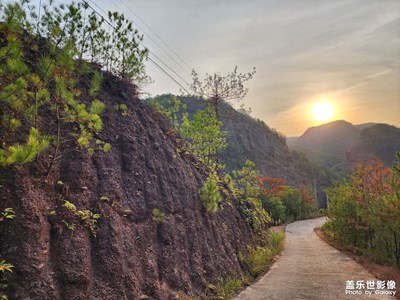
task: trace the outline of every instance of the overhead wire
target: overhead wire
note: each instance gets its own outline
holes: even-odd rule
[[[153,50],[152,52],[147,45],[146,47],[151,55],[162,64],[178,77],[180,79],[188,86],[190,86],[190,84],[171,67],[155,54]],[[132,21],[138,28],[140,30],[145,34],[147,38],[148,38],[152,41],[158,46],[161,47],[159,48],[168,55],[169,55],[165,50],[140,27],[136,22]],[[121,11],[121,8],[118,6],[112,1],[110,1],[117,9]],[[144,44],[146,43],[141,42]],[[128,6],[127,7],[130,9]],[[104,10],[103,11],[105,14]]]
[[[167,44],[150,26],[123,0],[118,0],[125,5],[130,12],[135,15],[137,19],[141,21],[146,28],[156,37],[174,54],[177,59],[181,61],[186,68],[191,72],[192,68],[184,61],[182,57]],[[177,62],[174,58],[169,55],[169,53],[164,50],[157,42],[152,39],[150,35],[146,33],[147,37],[153,41],[156,45],[160,47],[160,49],[164,52],[178,65],[184,70],[184,68],[182,68],[181,64]],[[142,27],[141,29],[145,34],[145,32]]]
[[[146,37],[148,39],[151,41],[159,48],[178,66],[190,77],[193,75],[183,68],[181,64],[173,57],[155,40],[136,22],[132,21],[135,25]],[[161,59],[152,51],[148,51],[162,64],[177,76],[188,86],[190,86],[191,85],[171,67]],[[154,32],[153,34],[157,36],[164,44],[167,44],[142,20],[124,1],[120,0],[132,13],[148,27],[151,32]],[[114,1],[110,1],[118,10],[122,11],[122,10]],[[171,49],[172,52],[177,53],[173,50],[167,45],[167,47]],[[184,64],[186,64],[185,61]]]
[[[101,17],[104,22],[113,29],[116,30],[116,28],[101,14],[90,4],[92,4],[96,7],[107,16],[107,12],[106,12],[94,2],[91,0],[82,0],[83,2],[87,4],[89,8],[93,10],[99,17]],[[189,93],[187,89],[175,78],[167,71],[150,57],[148,57],[148,60],[158,69],[167,76],[180,87],[186,92]],[[182,78],[179,74],[170,67],[162,60],[147,48],[149,52],[149,53],[162,63],[164,65],[172,72],[182,80],[185,84],[189,86],[188,82]],[[114,2],[113,4],[118,8],[115,4]]]

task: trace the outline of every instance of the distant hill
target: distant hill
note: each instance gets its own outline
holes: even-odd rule
[[[347,160],[353,163],[358,163],[370,160],[374,156],[378,157],[385,165],[393,165],[396,161],[396,152],[400,151],[400,128],[386,124],[376,124],[372,126],[365,128],[360,134],[359,138],[346,153]]]
[[[362,131],[363,130],[367,128],[371,127],[377,123],[369,122],[367,123],[366,123],[354,125],[355,127]]]
[[[341,120],[339,121],[335,121],[330,123],[315,127],[308,128],[303,135],[296,140],[295,145],[302,147],[324,152],[334,155],[345,157],[345,152],[354,142],[360,136],[360,130],[349,122]]]
[[[315,127],[308,128],[303,135],[297,138],[290,138],[290,149],[304,152],[309,159],[314,163],[318,165],[329,169],[339,175],[343,175],[349,172],[354,164],[368,160],[373,156],[377,156],[386,165],[392,165],[395,159],[395,153],[400,150],[400,129],[396,127],[385,124],[365,123],[366,124],[355,125],[343,120],[339,120]]]

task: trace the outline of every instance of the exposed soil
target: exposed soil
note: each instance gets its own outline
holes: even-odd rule
[[[201,295],[217,277],[240,276],[245,274],[237,258],[237,253],[245,251],[245,246],[251,242],[252,233],[250,228],[241,216],[229,191],[225,189],[224,199],[218,212],[214,214],[206,212],[198,196],[198,191],[207,177],[207,171],[192,157],[176,150],[179,146],[161,116],[147,108],[136,96],[134,87],[106,74],[99,99],[107,104],[107,109],[102,115],[104,126],[98,138],[112,145],[110,153],[97,151],[92,155],[77,148],[69,149],[55,165],[50,175],[46,178],[46,165],[50,151],[40,156],[36,162],[26,166],[4,169],[0,169],[0,210],[9,207],[15,208],[16,216],[15,220],[0,222],[0,257],[15,266],[14,272],[9,274],[7,294],[13,299],[177,299],[176,292],[181,291],[189,295]],[[79,210],[90,210],[101,215],[96,237],[62,206],[65,200],[73,202]],[[159,222],[153,220],[152,211],[155,207],[165,213],[165,219]],[[124,102],[128,107],[128,115],[124,116],[113,107]],[[76,222],[75,230],[69,230],[65,224]]]
[[[336,243],[327,235],[319,228],[316,228],[315,231],[318,236],[324,241],[344,253],[356,262],[361,265],[377,278],[381,280],[394,280],[398,285],[400,282],[400,270],[390,266],[378,264],[366,256],[358,255],[350,251],[345,249],[344,247],[340,247],[338,243]],[[400,291],[399,286],[397,286],[396,293],[396,299],[400,299]]]

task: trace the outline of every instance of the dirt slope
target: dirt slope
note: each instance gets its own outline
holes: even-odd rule
[[[45,163],[49,152],[30,165],[16,168],[0,169],[0,210],[10,206],[16,211],[16,219],[0,222],[0,256],[15,266],[14,271],[8,278],[8,293],[11,299],[141,299],[174,299],[177,290],[194,295],[203,293],[208,284],[220,276],[241,275],[243,271],[235,255],[250,242],[251,232],[228,193],[224,198],[221,209],[215,214],[207,213],[198,197],[198,191],[206,177],[206,173],[191,156],[178,154],[176,144],[158,115],[149,111],[136,97],[134,88],[107,75],[99,98],[108,105],[103,117],[104,125],[99,137],[113,146],[108,154],[98,151],[92,156],[78,149],[70,148],[56,164],[49,176],[45,181]],[[74,203],[79,210],[88,209],[101,215],[96,237],[77,220],[76,230],[68,230],[64,223],[73,222],[73,218],[62,204],[67,200]],[[167,217],[161,222],[154,221],[152,215],[153,208],[163,211]],[[113,105],[124,103],[129,107],[127,116],[116,110]]]

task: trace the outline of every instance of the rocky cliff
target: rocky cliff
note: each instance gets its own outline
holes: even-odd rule
[[[262,121],[254,118],[247,114],[236,110],[228,103],[222,102],[219,109],[223,125],[222,129],[226,131],[226,138],[228,147],[220,153],[220,161],[226,165],[225,173],[242,168],[246,160],[252,160],[261,174],[284,179],[290,184],[297,186],[301,184],[312,184],[314,179],[313,174],[317,173],[304,157],[299,160],[297,155],[292,155],[286,143],[285,137]],[[204,99],[188,96],[178,96],[179,100],[186,105],[189,115],[194,115],[197,110],[207,108],[207,103]],[[165,107],[169,107],[171,104],[172,95],[162,95],[149,100],[155,102]]]
[[[221,187],[224,192],[224,198],[217,213],[206,212],[197,193],[208,175],[192,156],[177,151],[178,145],[170,135],[162,117],[144,105],[136,96],[134,87],[115,78],[107,73],[98,98],[108,107],[102,115],[104,126],[98,138],[111,144],[110,152],[95,151],[92,155],[72,145],[54,165],[50,175],[45,174],[50,152],[45,152],[33,163],[16,167],[0,168],[0,211],[11,206],[16,212],[16,218],[0,222],[0,257],[15,266],[12,273],[7,274],[7,293],[11,299],[176,299],[178,290],[190,295],[200,295],[219,277],[243,275],[244,271],[237,258],[237,254],[251,241],[252,232],[240,214],[228,189]],[[100,219],[91,223],[66,206],[67,201],[75,205],[77,211],[100,215]],[[123,113],[114,107],[124,103],[128,109]],[[42,112],[41,118],[46,118],[46,113]],[[80,82],[81,87],[88,83]]]

